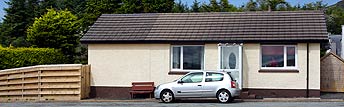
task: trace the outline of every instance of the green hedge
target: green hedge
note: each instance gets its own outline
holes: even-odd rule
[[[3,69],[13,68],[20,67],[30,66],[34,65],[51,64],[58,64],[65,63],[66,58],[65,57],[62,53],[62,52],[56,49],[48,48],[4,48],[0,46],[0,70]]]

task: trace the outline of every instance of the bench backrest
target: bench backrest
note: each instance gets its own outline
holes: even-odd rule
[[[154,89],[154,82],[132,82],[132,91],[153,91]]]

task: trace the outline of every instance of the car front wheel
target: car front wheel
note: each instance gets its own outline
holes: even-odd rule
[[[217,95],[216,95],[219,102],[224,103],[232,102],[233,100],[233,99],[229,91],[225,90],[221,90],[217,92]]]
[[[165,103],[168,103],[173,102],[174,98],[174,96],[172,92],[168,90],[164,90],[161,94],[160,97],[161,101]]]

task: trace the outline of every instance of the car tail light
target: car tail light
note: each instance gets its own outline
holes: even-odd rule
[[[236,88],[236,82],[235,81],[231,81],[231,88]]]

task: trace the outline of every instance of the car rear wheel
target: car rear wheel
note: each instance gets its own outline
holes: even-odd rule
[[[163,90],[165,91],[161,92],[160,98],[162,102],[166,103],[170,103],[174,101],[174,96],[172,92],[168,90]]]
[[[220,90],[216,93],[218,94],[216,95],[219,102],[224,103],[232,102],[233,100],[233,99],[229,91],[227,90]]]

